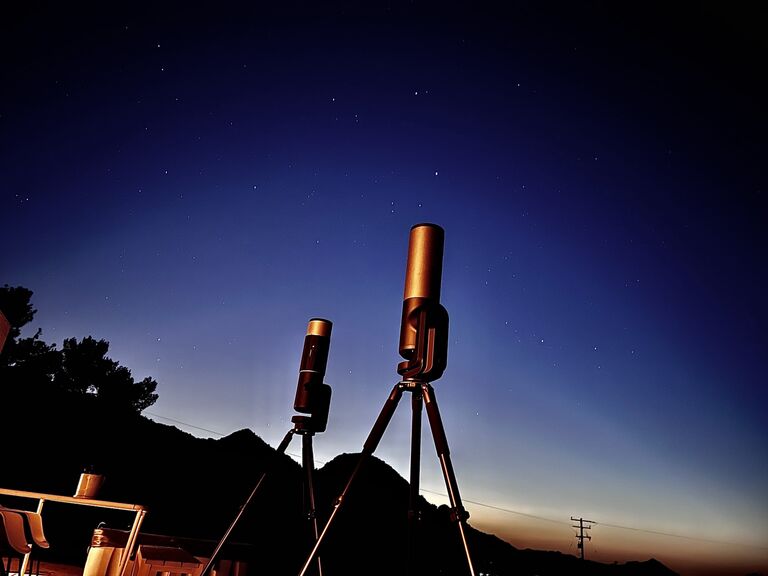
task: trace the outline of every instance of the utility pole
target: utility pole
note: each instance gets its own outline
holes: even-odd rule
[[[571,521],[579,521],[579,525],[572,525],[572,527],[579,529],[579,534],[576,535],[578,542],[577,546],[580,550],[580,557],[583,561],[585,559],[584,554],[584,538],[591,540],[591,536],[584,534],[584,530],[588,530],[591,529],[592,525],[596,523],[595,521],[587,520],[582,518],[578,518],[570,517]],[[585,525],[586,522],[589,525]]]

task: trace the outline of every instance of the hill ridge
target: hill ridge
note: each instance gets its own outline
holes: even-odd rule
[[[141,416],[116,418],[78,406],[56,406],[38,411],[37,416],[58,432],[34,447],[34,467],[4,467],[0,473],[0,486],[65,495],[74,490],[83,463],[93,464],[107,476],[99,499],[145,504],[149,510],[141,532],[219,541],[265,470],[266,478],[229,539],[252,544],[257,571],[265,570],[272,574],[297,574],[313,544],[304,506],[302,467],[289,456],[280,453],[247,427],[218,439],[200,438]],[[407,514],[409,489],[407,480],[383,460],[373,455],[366,458],[321,549],[324,569],[331,573],[391,574],[404,572],[407,564]],[[467,533],[476,573],[504,575],[547,574],[577,574],[669,576],[674,573],[656,560],[607,565],[551,551],[521,550],[493,535],[476,530],[469,520]],[[127,528],[132,518],[119,511],[57,509],[49,502],[44,515],[51,549],[40,552],[44,559],[82,563],[94,528],[101,523],[114,528]],[[466,575],[466,559],[447,505],[436,506],[420,496],[419,572],[425,574]],[[314,472],[318,519],[322,527],[361,453],[340,453]],[[8,426],[28,424],[18,411],[11,411]],[[377,561],[360,564],[356,558],[373,558]],[[2,499],[4,505],[24,505]]]

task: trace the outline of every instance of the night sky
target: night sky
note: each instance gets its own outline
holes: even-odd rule
[[[448,367],[435,387],[458,481],[474,526],[521,546],[577,552],[570,516],[596,520],[586,557],[605,561],[656,558],[684,574],[768,572],[768,432],[766,377],[766,114],[766,9],[756,3],[677,6],[612,3],[521,3],[507,8],[419,2],[229,4],[221,3],[86,8],[65,3],[6,8],[0,20],[0,198],[1,218],[0,283],[30,288],[38,313],[26,335],[40,327],[47,343],[90,335],[110,341],[110,358],[158,383],[159,400],[144,415],[207,438],[249,428],[275,448],[289,428],[307,320],[323,317],[334,322],[326,382],[334,388],[328,430],[314,439],[318,466],[343,452],[359,452],[397,377],[398,342],[409,229],[422,221],[445,228],[442,301],[450,316]],[[408,478],[410,401],[403,401],[375,454]],[[425,422],[422,458],[422,494],[435,504],[446,502],[444,485]]]

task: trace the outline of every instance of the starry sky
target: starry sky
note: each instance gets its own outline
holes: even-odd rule
[[[160,399],[144,415],[202,437],[218,437],[247,427],[275,447],[289,428],[306,323],[314,316],[334,322],[326,381],[334,388],[328,429],[313,442],[318,466],[343,452],[358,452],[395,382],[408,235],[411,225],[430,221],[445,228],[442,301],[450,316],[448,368],[434,384],[461,492],[475,526],[520,546],[577,552],[570,516],[595,520],[586,556],[603,561],[656,558],[684,574],[740,574],[768,567],[768,421],[766,413],[765,186],[765,8],[755,3],[615,6],[611,3],[512,3],[502,10],[486,4],[369,2],[129,5],[118,7],[39,3],[6,11],[0,22],[0,211],[4,238],[0,255],[0,282],[32,289],[38,314],[30,327],[50,343],[90,335],[110,341],[110,355],[140,378],[155,377]],[[410,402],[402,402],[375,454],[408,478]],[[443,479],[425,426],[422,459],[422,494],[437,505],[446,502]]]

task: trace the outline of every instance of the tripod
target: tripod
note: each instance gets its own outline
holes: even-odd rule
[[[302,436],[302,466],[304,474],[304,485],[306,497],[306,505],[307,517],[311,524],[314,540],[318,539],[318,527],[316,515],[313,477],[314,463],[312,439],[315,433],[311,426],[309,417],[296,415],[291,419],[295,426],[288,431],[276,450],[275,458],[286,451],[294,435],[297,434]],[[233,521],[215,548],[208,562],[199,576],[207,576],[217,559],[222,548],[256,494],[269,471],[264,471],[246,500],[242,505]],[[322,567],[319,555],[316,559],[317,576],[322,576]]]
[[[450,451],[433,389],[429,382],[440,377],[445,367],[448,315],[444,308],[437,303],[422,302],[405,315],[416,330],[414,351],[408,354],[412,360],[398,364],[398,372],[404,377],[393,388],[364,444],[360,457],[346,485],[338,498],[328,519],[299,575],[304,576],[316,555],[354,480],[366,459],[374,453],[395,411],[404,392],[412,393],[412,417],[409,510],[409,575],[414,576],[417,564],[418,507],[422,408],[426,404],[427,415],[451,506],[451,520],[457,523],[470,574],[475,574],[465,532],[465,523],[469,516],[462,504],[450,456]]]

